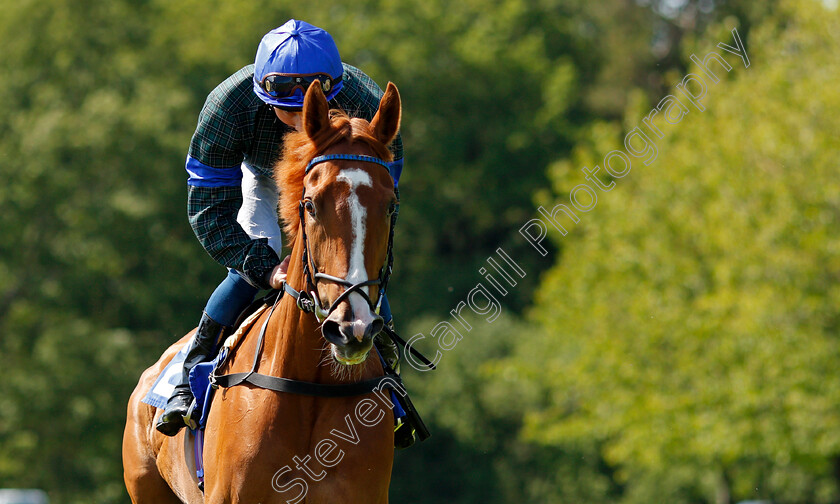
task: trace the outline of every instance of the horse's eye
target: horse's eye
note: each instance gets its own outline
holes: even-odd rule
[[[304,207],[307,212],[314,218],[316,213],[316,211],[314,203],[310,200],[306,200],[304,203]]]

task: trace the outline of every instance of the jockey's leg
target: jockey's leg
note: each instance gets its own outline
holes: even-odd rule
[[[235,270],[230,269],[224,280],[211,295],[205,307],[205,312],[214,320],[225,326],[232,327],[241,313],[253,300],[259,289],[253,286]]]
[[[206,305],[194,337],[189,346],[180,378],[156,426],[157,430],[168,436],[173,436],[186,425],[185,418],[193,399],[189,384],[189,372],[196,365],[208,359],[226,330],[232,326],[241,312],[251,303],[258,290],[250,284],[234,270],[230,270],[227,277],[216,289]]]
[[[253,300],[259,289],[249,283],[234,270],[229,270],[228,275],[211,296],[206,306],[197,331],[195,340],[191,346],[185,362],[183,375],[158,422],[157,429],[167,435],[175,435],[185,424],[185,417],[193,399],[188,382],[189,372],[193,366],[208,358],[225,329],[233,326],[241,313]],[[237,215],[237,222],[252,239],[267,238],[270,246],[278,253],[281,249],[281,231],[278,224],[277,211],[278,195],[276,185],[272,178],[261,175],[246,163],[242,163],[240,167],[243,175],[242,184],[243,203]]]

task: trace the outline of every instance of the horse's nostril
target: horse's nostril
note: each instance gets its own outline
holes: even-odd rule
[[[342,331],[339,323],[331,320],[326,320],[322,326],[322,334],[327,341],[339,346],[343,346],[347,344],[349,340]]]
[[[384,321],[381,316],[377,316],[369,326],[368,331],[368,336],[374,337],[381,332],[384,326]]]
[[[329,320],[325,321],[322,325],[321,331],[325,339],[329,342],[340,347],[350,346],[369,345],[372,338],[382,331],[384,324],[383,318],[376,316],[366,325],[359,321],[355,322],[349,322]]]

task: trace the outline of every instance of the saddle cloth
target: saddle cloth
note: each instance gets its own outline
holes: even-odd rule
[[[174,390],[175,385],[178,383],[183,372],[183,366],[187,351],[194,338],[192,336],[182,347],[163,370],[148,392],[141,401],[157,408],[163,409]]]

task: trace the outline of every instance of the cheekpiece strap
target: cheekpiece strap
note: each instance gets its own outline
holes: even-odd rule
[[[332,160],[343,160],[367,162],[381,165],[390,172],[390,168],[387,162],[379,158],[370,156],[347,154],[332,154],[328,155],[324,155],[313,158],[308,164],[305,170],[305,176],[316,165],[320,163]]]

